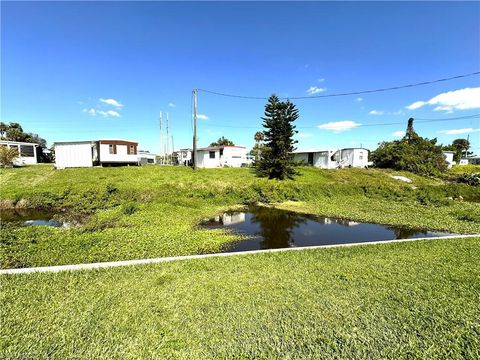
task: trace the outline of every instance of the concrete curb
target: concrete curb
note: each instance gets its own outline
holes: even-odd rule
[[[365,245],[386,244],[390,243],[407,242],[429,240],[467,238],[480,237],[480,234],[474,234],[472,235],[456,235],[440,237],[412,238],[413,239],[388,240],[369,242],[327,245],[273,249],[246,251],[239,252],[217,253],[197,255],[178,256],[157,258],[121,261],[92,263],[53,266],[10,269],[0,269],[0,275],[15,274],[25,274],[37,272],[55,272],[68,271],[87,270],[114,267],[119,267],[159,263],[175,261],[219,257],[226,257],[231,256],[281,252],[290,251],[317,249],[324,248],[349,247]]]

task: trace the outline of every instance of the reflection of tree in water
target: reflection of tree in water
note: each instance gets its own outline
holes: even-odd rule
[[[406,239],[411,237],[419,233],[425,234],[426,236],[427,232],[419,229],[404,227],[387,227],[394,232],[396,240],[397,239]]]
[[[252,215],[251,222],[260,224],[260,235],[264,238],[261,242],[261,246],[263,249],[270,248],[280,248],[289,247],[294,245],[294,240],[291,231],[307,220],[299,215],[294,213],[271,208],[258,207],[250,209]]]

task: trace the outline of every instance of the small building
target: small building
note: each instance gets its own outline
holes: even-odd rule
[[[174,152],[174,163],[177,165],[185,166],[189,166],[191,165],[192,157],[192,149],[188,148],[184,149],[181,149],[177,151]]]
[[[75,167],[110,166],[138,165],[137,142],[125,140],[103,139],[102,140],[82,141],[58,142],[54,143],[55,151],[56,168],[61,169]]]
[[[156,164],[157,162],[157,155],[149,152],[150,151],[144,151],[140,150],[139,152],[138,150],[138,163],[139,165]]]
[[[356,167],[363,168],[369,165],[368,160],[369,150],[364,148],[342,148],[344,149],[332,150],[318,150],[314,149],[297,151],[293,152],[294,157],[294,161],[303,162],[307,165],[313,166],[325,169],[329,169],[349,167]]]
[[[16,166],[38,164],[37,157],[37,150],[38,144],[34,143],[22,142],[8,141],[0,140],[0,146],[4,146],[8,148],[12,148],[16,149],[19,155],[18,157],[14,159],[14,165]]]
[[[480,165],[480,156],[471,156],[469,157],[460,159],[459,164],[460,165],[465,165],[469,164],[474,165]]]
[[[242,167],[247,161],[246,157],[247,153],[246,147],[242,146],[217,146],[213,147],[209,147],[197,149],[196,158],[196,163],[198,167],[203,168],[235,167]]]
[[[453,160],[455,152],[453,151],[443,151],[444,157],[445,155],[445,160],[449,169],[454,165],[457,163]]]

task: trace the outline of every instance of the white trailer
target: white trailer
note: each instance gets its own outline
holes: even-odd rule
[[[203,168],[235,167],[241,167],[242,165],[247,163],[247,154],[246,147],[242,146],[220,146],[216,147],[210,147],[198,149],[196,155],[196,163],[198,167]]]
[[[77,167],[108,166],[129,165],[138,165],[137,142],[122,140],[105,140],[83,141],[57,142],[54,145],[55,149],[56,167],[58,169]]]
[[[368,166],[368,158],[369,150],[364,148],[342,148],[344,149],[332,150],[315,150],[317,149],[296,151],[293,153],[295,161],[302,162],[306,165],[314,166],[325,169],[331,169],[349,167],[358,167],[362,168]]]
[[[10,148],[16,149],[19,155],[15,158],[13,162],[15,166],[30,165],[37,164],[37,150],[38,144],[34,143],[23,142],[7,141],[0,141],[0,146],[4,146]]]

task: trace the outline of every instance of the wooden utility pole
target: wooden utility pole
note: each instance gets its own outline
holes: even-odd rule
[[[160,111],[159,119],[160,125],[160,158],[160,163],[163,164],[163,142],[162,125],[162,111]]]
[[[197,167],[197,159],[196,155],[197,151],[197,89],[193,90],[194,110],[193,119],[194,123],[193,130],[193,148],[192,159],[193,169],[195,170]]]
[[[169,115],[167,111],[166,116],[166,154],[167,164],[169,164]]]

